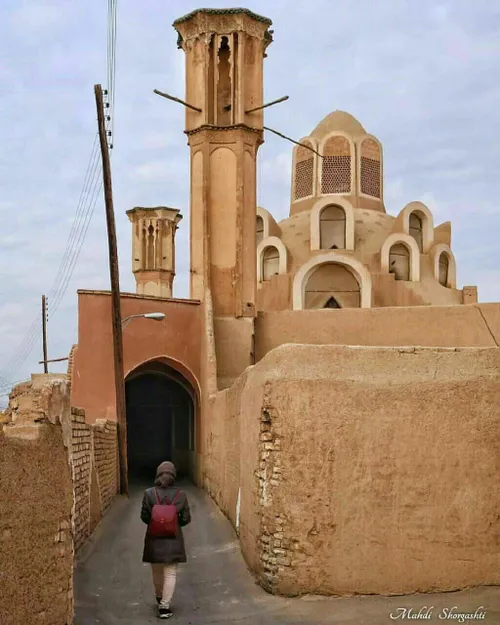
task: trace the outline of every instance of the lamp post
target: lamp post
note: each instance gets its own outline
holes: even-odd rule
[[[160,312],[155,312],[151,313],[137,314],[130,315],[121,320],[122,325],[122,329],[126,328],[132,319],[137,318],[144,318],[159,321],[163,320],[165,318],[165,314]]]

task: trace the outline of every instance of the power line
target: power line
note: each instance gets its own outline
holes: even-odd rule
[[[49,318],[53,317],[66,293],[88,231],[102,185],[102,179],[99,168],[97,136],[96,134],[91,152],[67,244],[52,286],[49,292],[49,296],[51,304]],[[114,117],[116,62],[117,10],[117,0],[108,0],[108,23],[107,46],[107,79],[108,85],[106,109],[107,135],[111,138],[109,147],[112,148],[114,128]],[[0,391],[17,383],[11,383],[5,375],[12,379],[30,354],[41,333],[38,313],[30,326],[24,339],[16,352],[8,362],[4,370],[5,374],[0,376]]]

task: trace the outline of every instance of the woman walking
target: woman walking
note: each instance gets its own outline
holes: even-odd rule
[[[172,462],[163,462],[158,467],[153,488],[147,489],[144,494],[141,511],[141,519],[148,527],[145,538],[143,557],[143,561],[151,564],[154,585],[160,618],[164,619],[172,617],[171,602],[176,582],[177,564],[187,562],[183,536],[181,528],[189,523],[191,519],[188,501],[185,493],[175,487],[176,469]]]

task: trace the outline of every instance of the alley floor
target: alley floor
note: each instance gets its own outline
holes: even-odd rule
[[[189,562],[180,566],[176,591],[173,604],[174,616],[169,622],[181,625],[206,625],[218,623],[229,623],[237,625],[305,625],[309,624],[380,625],[413,619],[391,618],[399,608],[413,608],[415,613],[425,606],[434,606],[432,619],[425,619],[426,623],[458,623],[457,619],[440,620],[439,615],[444,608],[452,609],[456,605],[455,612],[472,613],[482,605],[486,613],[484,620],[465,622],[500,625],[500,587],[486,587],[461,592],[397,597],[361,596],[338,598],[307,597],[291,599],[270,596],[256,584],[243,559],[232,527],[207,494],[188,483],[182,486],[188,494],[194,521],[184,530]],[[134,485],[129,499],[119,496],[89,542],[79,553],[75,575],[75,625],[144,625],[158,622],[150,568],[141,562],[145,526],[139,517],[143,489]]]

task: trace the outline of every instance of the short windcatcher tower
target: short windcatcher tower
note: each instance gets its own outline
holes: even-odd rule
[[[175,232],[182,217],[177,209],[165,207],[156,207],[152,208],[136,207],[126,212],[132,224],[132,261],[133,271],[136,281],[136,290],[138,294],[167,298],[172,298],[173,281],[175,274]]]

